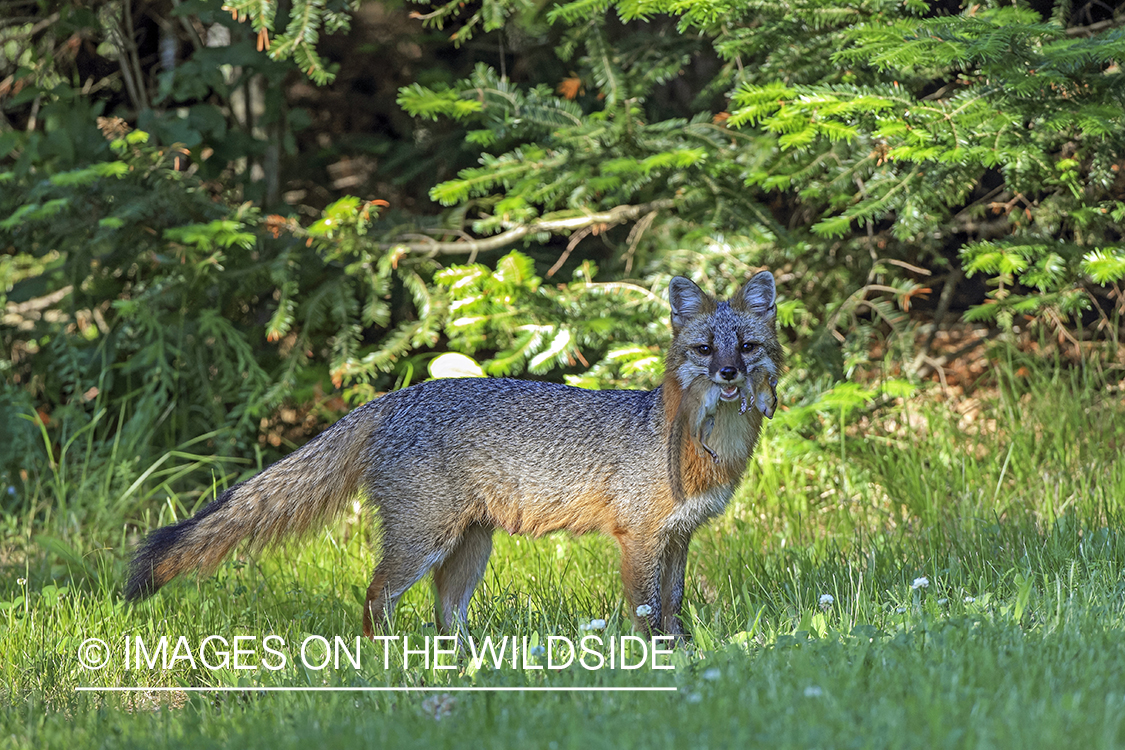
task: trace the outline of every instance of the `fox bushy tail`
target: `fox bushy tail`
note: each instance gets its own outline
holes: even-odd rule
[[[340,513],[360,489],[365,461],[363,455],[371,430],[370,409],[360,409],[353,412],[317,438],[252,478],[230,488],[192,517],[152,532],[134,557],[125,594],[127,600],[144,600],[181,573],[198,570],[205,574],[213,572],[235,545],[247,538],[252,549],[258,550],[315,529]]]

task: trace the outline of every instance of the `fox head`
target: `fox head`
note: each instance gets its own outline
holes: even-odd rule
[[[677,380],[680,388],[697,392],[718,385],[720,400],[739,401],[743,387],[769,388],[770,398],[765,400],[764,393],[757,394],[759,403],[776,403],[775,386],[783,364],[783,351],[776,334],[776,292],[774,278],[769,271],[756,273],[729,301],[719,301],[707,294],[686,277],[675,277],[670,282],[669,297],[674,338],[667,356],[666,373]],[[773,416],[771,405],[767,416]]]

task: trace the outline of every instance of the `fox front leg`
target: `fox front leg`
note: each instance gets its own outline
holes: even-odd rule
[[[621,573],[631,617],[636,628],[643,632],[659,632],[662,620],[661,569],[661,550],[657,539],[650,535],[625,532],[616,537],[621,549]]]
[[[661,618],[660,629],[664,634],[675,636],[677,641],[683,641],[686,635],[679,614],[681,609],[684,591],[687,554],[691,536],[689,534],[671,537],[662,553],[660,570],[661,574]]]

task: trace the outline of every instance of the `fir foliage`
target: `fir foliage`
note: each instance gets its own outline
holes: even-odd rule
[[[263,215],[251,169],[271,147],[295,150],[296,115],[272,98],[264,123],[276,137],[229,116],[234,98],[252,76],[279,86],[294,67],[321,83],[335,71],[318,50],[320,37],[348,25],[352,3],[297,0],[287,6],[238,1],[217,10],[182,7],[232,39],[224,48],[202,44],[176,69],[148,74],[153,90],[130,86],[131,126],[106,139],[94,126],[105,102],[86,99],[58,56],[64,25],[4,64],[22,89],[4,103],[27,127],[0,130],[0,246],[0,280],[16,312],[2,333],[9,356],[0,409],[58,416],[48,430],[123,428],[139,450],[174,447],[208,434],[215,452],[244,453],[257,445],[260,420],[284,403],[322,401],[331,390],[351,404],[422,378],[428,361],[447,349],[473,355],[489,375],[531,374],[590,387],[652,385],[659,377],[668,316],[661,296],[672,273],[686,273],[714,292],[729,293],[761,266],[778,273],[783,334],[796,350],[787,395],[810,414],[884,339],[886,356],[906,356],[913,342],[910,306],[963,274],[985,278],[988,292],[965,316],[995,328],[1041,324],[1060,336],[1117,336],[1123,302],[1125,194],[1125,34],[1116,16],[1090,25],[1063,2],[1046,12],[1010,2],[937,7],[917,0],[802,0],[782,6],[757,0],[579,0],[547,7],[514,0],[422,5],[414,16],[458,46],[475,37],[495,46],[472,66],[432,69],[400,88],[397,103],[415,125],[414,144],[381,163],[397,180],[425,185],[431,203],[409,210],[367,197],[335,195],[304,215]],[[83,28],[119,54],[125,79],[131,54],[117,4]],[[508,72],[507,41],[537,47],[544,70]]]

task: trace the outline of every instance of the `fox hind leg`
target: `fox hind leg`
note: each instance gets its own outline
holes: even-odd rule
[[[366,637],[372,638],[377,630],[385,630],[400,597],[432,568],[441,562],[445,555],[441,548],[421,549],[406,543],[392,539],[393,535],[385,524],[382,558],[376,568],[367,591],[363,617],[363,632]]]
[[[452,550],[434,570],[434,579],[436,598],[435,614],[438,628],[442,633],[450,633],[466,621],[468,605],[475,590],[483,576],[492,550],[492,535],[494,530],[493,526],[474,523],[467,527]]]

